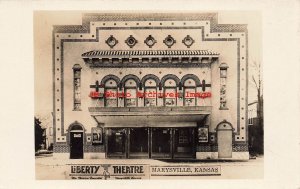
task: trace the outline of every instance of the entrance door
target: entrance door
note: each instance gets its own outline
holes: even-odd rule
[[[174,158],[191,158],[195,157],[194,142],[194,129],[192,128],[175,128],[174,131]]]
[[[171,158],[171,132],[171,128],[153,128],[152,131],[152,146],[151,157],[154,158]]]
[[[70,158],[73,159],[82,159],[83,157],[83,132],[71,132],[70,135]]]
[[[108,129],[107,132],[108,141],[107,148],[107,156],[109,157],[122,158],[126,158],[126,129],[124,128],[117,128],[115,129]]]
[[[129,158],[147,158],[149,157],[148,140],[149,142],[148,137],[149,129],[147,128],[132,128],[130,129],[129,138],[130,138],[129,143]]]

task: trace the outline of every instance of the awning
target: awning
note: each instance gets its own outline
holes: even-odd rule
[[[197,122],[200,122],[207,117],[207,115],[211,114],[211,106],[204,106],[202,107],[151,107],[121,108],[120,107],[116,108],[89,108],[92,117],[99,123],[104,124],[105,127],[186,127],[197,126]]]

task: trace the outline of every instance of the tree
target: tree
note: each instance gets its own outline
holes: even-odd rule
[[[257,93],[257,122],[256,126],[257,126],[254,136],[253,149],[252,149],[254,152],[255,153],[263,154],[264,150],[264,130],[263,111],[263,88],[262,83],[261,68],[261,64],[256,61],[253,61],[251,65],[252,71],[253,71],[252,78],[252,85],[253,83]]]
[[[48,135],[50,134],[50,130],[52,126],[52,112],[51,114],[47,113],[41,113],[39,114],[35,114],[35,117],[41,122],[40,124],[42,129],[44,129],[44,135],[45,135],[43,144],[45,145],[45,148],[49,148],[50,146],[50,150],[52,148],[51,146],[53,139],[52,141],[52,136]]]
[[[34,121],[35,133],[35,150],[36,152],[41,149],[41,146],[44,142],[45,141],[45,137],[44,133],[45,129],[43,129],[41,125],[41,121],[36,117],[34,117]]]

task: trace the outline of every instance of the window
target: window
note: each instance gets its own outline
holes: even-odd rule
[[[253,125],[253,110],[250,110],[249,113],[248,117],[249,115],[248,123],[249,125]]]
[[[184,144],[188,143],[189,139],[188,141],[189,138],[189,135],[188,130],[184,130],[182,129],[180,130],[179,131],[179,135],[178,140],[179,144]]]
[[[74,97],[74,111],[80,111],[81,109],[81,69],[82,69],[80,65],[79,64],[75,64],[73,67],[73,81],[74,95],[73,93]]]
[[[128,79],[125,83],[124,89],[125,97],[125,107],[136,107],[137,105],[137,83],[132,79]]]
[[[144,102],[144,106],[148,107],[153,106],[157,106],[157,89],[155,80],[151,79],[147,79],[149,80],[146,80],[145,84],[144,93],[144,97],[145,101]]]
[[[184,106],[196,106],[196,84],[194,80],[192,79],[187,79],[184,83]]]
[[[176,83],[173,79],[169,79],[165,81],[164,86],[165,86],[164,90],[165,106],[176,106],[177,104],[177,88]]]
[[[113,79],[110,79],[105,82],[105,89],[104,93],[105,101],[105,106],[108,107],[117,107],[118,105],[118,93],[116,80],[115,82]]]
[[[226,93],[226,84],[227,76],[228,72],[227,74],[228,65],[225,63],[221,63],[219,67],[220,69],[220,108],[221,110],[225,110],[229,109],[227,108]]]

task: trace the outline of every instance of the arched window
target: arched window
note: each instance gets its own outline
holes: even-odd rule
[[[136,107],[137,105],[137,85],[136,81],[132,79],[129,79],[125,81],[124,85],[125,101],[125,107]]]
[[[73,79],[74,92],[73,96],[74,94],[74,110],[76,111],[80,111],[81,109],[81,71],[82,67],[78,64],[75,64],[73,67],[73,74],[74,78]]]
[[[117,84],[115,80],[111,79],[110,79],[105,82],[104,90],[105,104],[106,107],[117,107],[118,105],[118,99],[117,94],[118,96]]]
[[[197,97],[196,90],[196,84],[194,80],[192,79],[187,79],[186,81],[185,79],[184,86],[184,106],[196,106],[196,95]]]
[[[144,102],[144,106],[148,107],[151,106],[157,106],[157,84],[155,80],[153,79],[147,79],[145,82],[144,93],[144,97],[145,101]]]
[[[164,102],[165,106],[176,106],[177,104],[177,85],[175,81],[176,80],[171,79],[167,79],[164,84],[164,100],[165,100]]]

